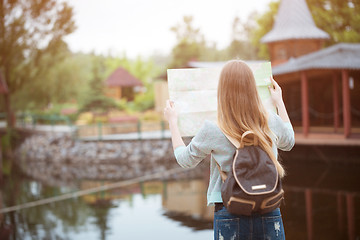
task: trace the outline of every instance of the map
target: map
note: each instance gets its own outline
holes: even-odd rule
[[[168,87],[170,100],[174,102],[176,110],[178,113],[178,123],[180,132],[182,136],[194,136],[201,127],[205,120],[209,120],[216,123],[217,119],[217,86],[222,67],[214,67],[210,68],[198,68],[176,69],[167,69],[168,81]],[[272,75],[270,62],[247,62],[248,65],[253,71],[259,95],[266,109],[276,111],[271,101],[268,88],[271,84],[270,77]]]

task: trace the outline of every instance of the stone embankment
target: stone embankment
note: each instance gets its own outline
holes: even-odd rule
[[[123,180],[143,176],[157,172],[164,172],[169,169],[179,167],[174,157],[170,139],[158,140],[147,140],[104,142],[87,142],[73,139],[66,135],[55,135],[35,135],[28,138],[16,149],[16,159],[18,164],[24,173],[31,177],[45,182],[51,185],[55,185],[68,184],[78,179],[107,180]],[[185,173],[170,177],[174,179],[202,176],[206,163]]]

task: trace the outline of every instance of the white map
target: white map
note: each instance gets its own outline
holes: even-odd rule
[[[216,122],[217,116],[217,87],[220,74],[222,68],[198,68],[176,69],[167,69],[168,81],[169,99],[175,103],[175,107],[178,113],[178,119],[179,129],[182,136],[194,136],[201,127],[205,120]],[[270,93],[267,86],[271,85],[270,76],[272,75],[270,62],[257,62],[255,63],[247,63],[252,70],[255,78],[258,91],[264,105],[268,109],[275,110],[270,99]]]

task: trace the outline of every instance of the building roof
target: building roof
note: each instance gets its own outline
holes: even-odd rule
[[[128,71],[121,67],[118,67],[106,80],[106,85],[110,87],[114,87],[118,86],[123,87],[142,86],[143,86],[142,82],[129,73]]]
[[[261,42],[266,43],[288,40],[293,39],[329,39],[329,34],[322,30],[316,27],[313,19],[305,0],[281,0],[277,15],[275,19],[275,22],[272,30],[265,35],[261,40]]]
[[[360,44],[341,43],[324,49],[298,57],[299,58],[292,58],[287,62],[283,64],[275,66],[272,70],[274,75],[278,75],[300,71],[304,70],[319,69],[345,69],[360,70]]]
[[[223,67],[227,62],[227,61],[209,62],[189,61],[191,62],[188,62],[188,67],[193,68],[204,68],[219,67]],[[245,62],[250,64],[251,63],[260,63],[265,61],[263,60],[244,60]]]

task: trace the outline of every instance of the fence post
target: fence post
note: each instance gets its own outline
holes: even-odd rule
[[[161,138],[164,139],[165,139],[165,131],[164,133],[165,129],[165,124],[164,120],[161,120]]]
[[[73,129],[74,127],[74,132],[73,130],[75,140],[78,140],[79,138],[79,127],[76,125],[72,125]]]
[[[34,130],[36,126],[37,119],[36,115],[31,115],[33,128]]]
[[[98,140],[102,140],[102,122],[98,122]]]
[[[50,120],[51,128],[51,132],[54,133],[54,123],[56,116],[52,114],[51,116],[50,114]]]
[[[23,117],[23,113],[21,112],[22,113],[17,113],[16,116],[16,125],[19,125],[19,127],[24,128]]]
[[[137,125],[138,135],[138,139],[141,140],[141,120],[138,120]]]
[[[27,114],[26,113],[22,113],[22,128],[26,128],[26,120]]]

